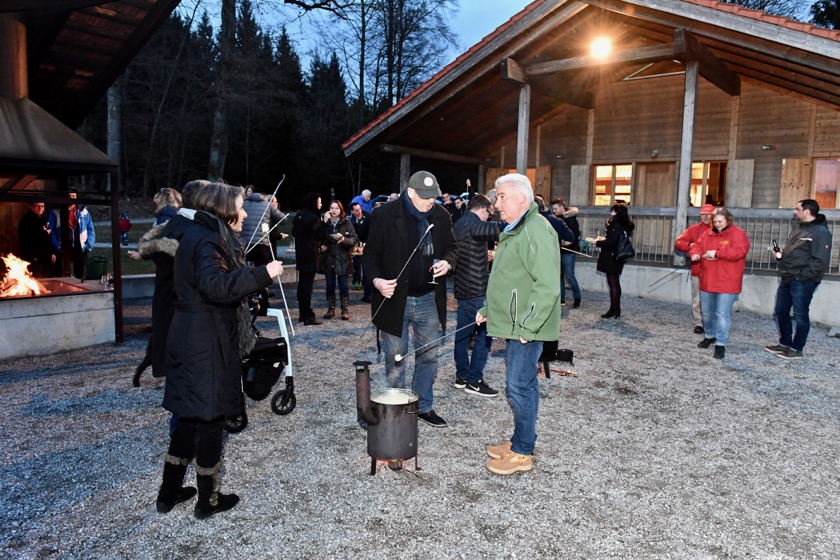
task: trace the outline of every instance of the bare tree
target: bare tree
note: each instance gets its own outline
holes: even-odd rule
[[[223,176],[227,151],[227,114],[230,98],[230,82],[236,20],[236,0],[222,0],[222,9],[221,28],[219,40],[219,56],[218,71],[216,77],[216,108],[214,112],[208,175],[212,181]]]
[[[813,17],[812,22],[816,25],[829,28],[840,29],[840,1],[836,0],[818,0],[811,6],[811,13]]]

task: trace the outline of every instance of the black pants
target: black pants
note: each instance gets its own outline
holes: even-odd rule
[[[620,309],[621,290],[620,281],[620,276],[617,274],[606,274],[610,295],[610,310],[616,310]]]
[[[72,248],[71,252],[73,268],[73,275],[78,279],[84,281],[87,275],[87,268],[89,251],[82,251],[78,244]]]
[[[168,453],[175,457],[190,459],[195,458],[196,465],[203,468],[213,468],[220,462],[223,448],[223,439],[224,419],[220,418],[210,421],[179,418],[171,437]]]
[[[247,260],[251,262],[256,266],[267,265],[272,261],[271,254],[271,247],[264,244],[256,244],[247,255]],[[268,288],[266,288],[258,292],[260,311],[260,315],[265,315],[266,311],[269,307],[269,300],[270,294]]]
[[[315,276],[316,272],[298,271],[298,280],[297,297],[300,315],[303,318],[314,315],[314,312],[311,307],[311,300]]]

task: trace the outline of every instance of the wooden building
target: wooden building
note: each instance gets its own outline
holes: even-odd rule
[[[537,0],[347,141],[343,147],[348,158],[400,156],[402,181],[430,160],[444,160],[475,168],[482,188],[490,188],[497,177],[514,169],[529,175],[540,195],[565,198],[570,204],[581,207],[585,235],[593,234],[602,226],[607,204],[627,202],[640,227],[637,236],[640,263],[683,263],[683,256],[673,254],[672,243],[706,201],[732,208],[753,241],[751,272],[775,269],[767,251],[771,238],[786,239],[792,208],[800,198],[816,198],[824,209],[840,208],[840,31],[830,30],[711,0]],[[838,211],[826,210],[836,238],[831,274],[838,275]],[[606,46],[606,52],[594,52],[596,45]]]
[[[81,286],[70,285],[70,242],[68,228],[63,229],[61,272],[54,282],[69,294],[52,300],[1,301],[0,358],[53,352],[110,340],[122,341],[123,333],[119,232],[116,226],[119,213],[118,164],[73,132],[176,6],[180,0],[6,0],[0,3],[0,253],[18,253],[18,223],[27,210],[26,202],[42,201],[60,211],[62,223],[67,223],[68,186],[72,176],[98,176],[99,183],[116,186],[109,191],[80,193],[75,202],[90,206],[111,206],[111,240],[113,251],[114,291],[105,305],[94,281]],[[33,340],[40,341],[37,347],[27,344]]]

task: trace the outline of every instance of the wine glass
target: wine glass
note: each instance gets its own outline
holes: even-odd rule
[[[428,283],[435,285],[439,284],[438,283],[434,274],[435,265],[440,262],[439,259],[433,259],[433,263],[429,270],[432,275],[432,280]]]

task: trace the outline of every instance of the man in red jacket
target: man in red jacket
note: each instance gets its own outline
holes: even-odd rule
[[[714,212],[714,206],[710,204],[706,204],[701,207],[700,214],[700,222],[689,227],[678,237],[675,243],[675,248],[679,251],[688,253],[693,245],[696,243],[702,234],[708,232],[711,226],[711,218]],[[691,263],[692,316],[693,314],[694,333],[703,335],[704,331],[701,309],[700,296],[700,273],[701,263],[697,261]]]

